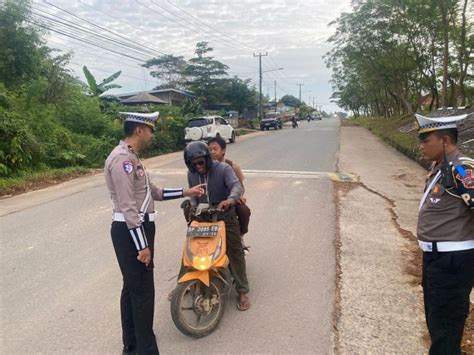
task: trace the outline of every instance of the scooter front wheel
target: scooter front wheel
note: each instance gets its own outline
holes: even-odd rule
[[[225,299],[223,292],[216,279],[211,279],[209,288],[198,280],[191,280],[187,282],[178,284],[173,293],[171,303],[171,316],[176,327],[185,335],[197,338],[203,337],[211,333],[218,325],[224,313]]]

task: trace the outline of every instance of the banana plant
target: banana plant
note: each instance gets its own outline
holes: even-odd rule
[[[88,88],[90,95],[95,96],[99,96],[105,92],[111,89],[116,88],[121,88],[121,86],[117,84],[111,84],[111,82],[118,78],[121,74],[121,70],[115,73],[106,78],[98,85],[95,77],[91,73],[85,65],[83,71],[86,78],[88,84]]]

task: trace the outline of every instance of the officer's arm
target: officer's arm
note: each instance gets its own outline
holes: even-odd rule
[[[123,214],[132,239],[138,251],[142,250],[148,247],[148,243],[146,237],[139,215],[139,208],[137,205],[133,187],[134,179],[133,165],[128,156],[126,155],[117,155],[110,165],[110,175],[114,184],[117,196],[119,212]]]
[[[461,164],[453,168],[453,174],[455,179],[457,192],[466,204],[474,211],[474,160],[468,159],[463,159]]]
[[[238,202],[240,200],[242,193],[242,186],[234,171],[231,167],[227,165],[225,168],[224,175],[225,181],[225,185],[229,188],[230,192],[229,196],[226,198],[233,200],[234,204]]]
[[[175,199],[184,197],[184,189],[182,188],[160,188],[150,182],[150,188],[153,199],[159,201],[163,201]]]

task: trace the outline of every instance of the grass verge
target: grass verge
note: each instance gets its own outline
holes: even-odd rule
[[[349,122],[366,128],[399,151],[410,158],[416,161],[425,168],[429,167],[430,163],[424,160],[418,148],[419,144],[413,118],[409,117],[396,118],[368,117],[349,120]]]
[[[39,189],[56,184],[82,176],[91,174],[96,172],[98,169],[93,169],[81,167],[67,167],[69,168],[55,169],[50,169],[34,172],[23,172],[17,176],[0,178],[0,197],[15,195],[26,192]]]
[[[257,131],[253,129],[243,128],[238,128],[235,130],[236,136],[241,136],[252,133],[256,132]]]

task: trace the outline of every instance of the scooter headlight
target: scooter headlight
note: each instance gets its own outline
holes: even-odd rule
[[[203,257],[194,257],[193,264],[193,265],[195,269],[203,271],[209,269],[212,263],[212,259],[211,256],[207,256]]]

